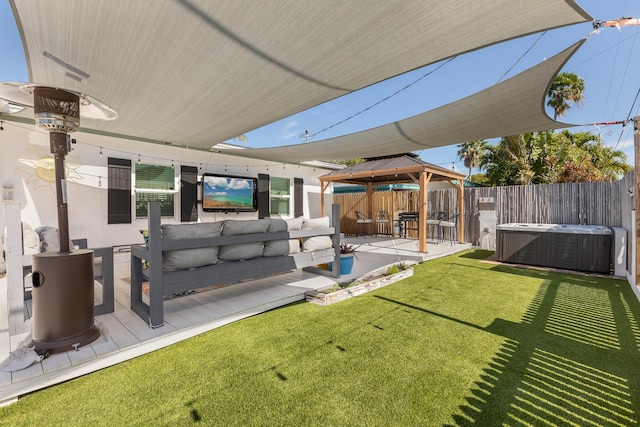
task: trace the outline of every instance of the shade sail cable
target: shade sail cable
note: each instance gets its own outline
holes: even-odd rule
[[[352,119],[369,110],[377,106],[386,101],[405,90],[413,86],[425,78],[431,75],[447,64],[454,60],[458,56],[455,56],[450,58],[438,65],[435,69],[428,72],[424,74],[410,83],[399,89],[394,92],[366,108],[336,123],[306,137],[307,140],[311,139],[323,132],[333,128]]]

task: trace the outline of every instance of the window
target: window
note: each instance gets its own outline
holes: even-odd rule
[[[136,218],[144,218],[148,216],[147,207],[147,203],[153,201],[160,202],[162,217],[174,217],[175,174],[173,167],[144,164],[137,163],[135,167],[136,210]]]
[[[270,215],[278,215],[289,216],[291,213],[290,207],[291,199],[291,194],[290,179],[286,178],[270,177]]]

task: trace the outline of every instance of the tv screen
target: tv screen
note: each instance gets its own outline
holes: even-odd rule
[[[244,212],[257,210],[257,178],[252,178],[227,175],[209,174],[203,174],[203,188],[202,201],[203,211],[208,212]]]

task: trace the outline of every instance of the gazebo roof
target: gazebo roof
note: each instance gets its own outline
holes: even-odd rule
[[[448,169],[425,162],[414,156],[408,154],[404,154],[399,156],[386,156],[369,159],[365,162],[354,165],[319,177],[321,182],[336,182],[365,185],[370,182],[375,185],[395,183],[403,183],[408,182],[419,183],[419,174],[425,171],[429,174],[431,174],[430,181],[441,181],[464,180],[465,175]]]

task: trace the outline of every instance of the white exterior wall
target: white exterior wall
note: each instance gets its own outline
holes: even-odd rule
[[[87,238],[90,247],[113,246],[143,243],[139,230],[147,227],[147,219],[135,219],[135,195],[132,189],[132,224],[107,224],[108,156],[132,160],[132,172],[140,154],[142,163],[164,165],[175,165],[178,182],[181,165],[197,166],[200,173],[224,173],[241,176],[257,177],[260,172],[276,177],[290,178],[293,187],[293,178],[302,178],[304,182],[304,217],[316,217],[320,215],[320,184],[317,177],[330,171],[302,165],[286,165],[260,160],[255,160],[212,152],[206,152],[78,132],[70,135],[77,141],[64,162],[69,170],[67,178],[67,192],[69,215],[69,233],[71,238]],[[53,158],[49,149],[49,133],[29,124],[3,121],[4,130],[0,132],[0,146],[2,150],[0,161],[0,183],[4,186],[13,186],[13,203],[20,204],[22,220],[34,228],[44,225],[57,226],[57,216],[55,184],[42,179],[37,173],[43,169],[35,167]],[[226,219],[256,219],[259,213],[207,213],[199,210],[199,221],[214,221]],[[179,193],[176,193],[174,218],[162,218],[165,223],[180,223]],[[5,201],[0,208],[0,230],[4,230],[6,225]],[[330,206],[332,195],[325,195],[325,203]]]

